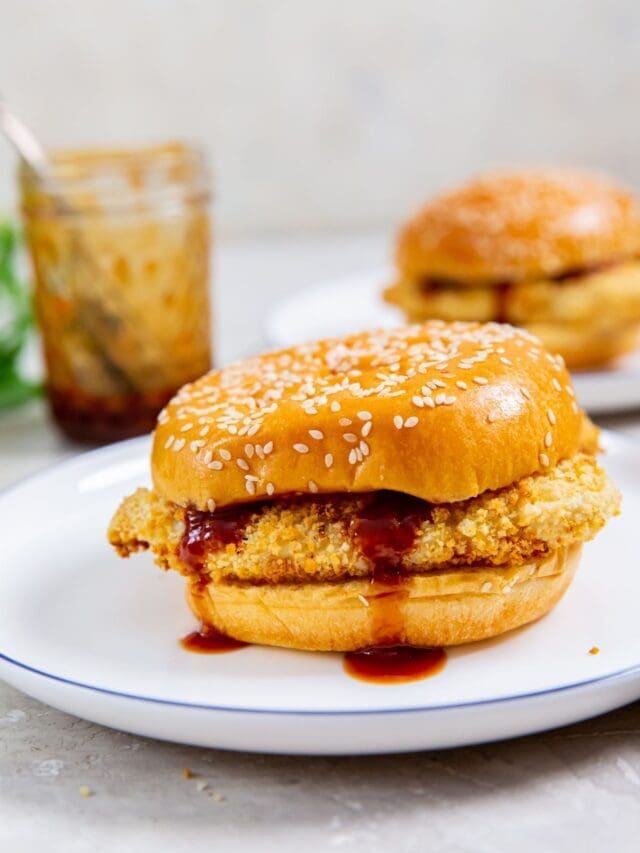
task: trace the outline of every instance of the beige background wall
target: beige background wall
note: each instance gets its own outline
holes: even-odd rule
[[[213,153],[217,175],[218,222],[230,234],[386,225],[394,221],[429,191],[479,168],[507,162],[556,161],[595,165],[640,186],[640,4],[635,0],[277,0],[0,0],[0,88],[49,143],[60,145],[189,136],[201,139]],[[0,141],[0,207],[9,202],[12,183],[11,154]]]

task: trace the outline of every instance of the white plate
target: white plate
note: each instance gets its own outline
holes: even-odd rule
[[[0,496],[0,676],[15,687],[53,706],[101,724],[147,736],[213,747],[272,752],[320,754],[378,753],[454,746],[520,735],[593,716],[640,697],[640,632],[637,627],[640,578],[637,562],[637,520],[640,516],[640,448],[608,435],[607,467],[625,495],[625,511],[587,548],[574,586],[553,613],[538,623],[499,640],[452,650],[445,670],[429,680],[396,686],[365,684],[344,674],[341,656],[252,647],[221,655],[203,656],[184,652],[176,640],[195,626],[184,601],[181,577],[155,569],[147,554],[120,561],[105,542],[105,527],[120,498],[147,479],[148,439],[134,440],[80,456],[9,489]],[[598,656],[587,653],[594,644],[602,649]]]
[[[304,290],[276,304],[266,318],[265,336],[272,347],[286,347],[320,338],[351,333],[377,327],[391,327],[404,324],[404,316],[400,310],[384,302],[380,296],[384,288],[391,280],[393,274],[390,269],[380,269],[334,279]],[[582,405],[593,414],[617,411],[625,411],[640,408],[640,351],[619,361],[611,370],[581,372],[573,376],[576,391]]]

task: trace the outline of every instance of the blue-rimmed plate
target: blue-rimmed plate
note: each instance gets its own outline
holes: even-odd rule
[[[200,656],[183,651],[177,640],[195,626],[184,602],[181,577],[156,569],[147,555],[119,561],[105,541],[105,528],[121,497],[148,479],[148,439],[130,441],[75,458],[11,488],[0,496],[0,677],[45,703],[101,724],[153,737],[213,747],[272,752],[320,754],[375,753],[456,746],[519,735],[584,719],[640,697],[639,575],[636,519],[640,518],[640,448],[608,435],[606,464],[624,494],[624,512],[585,551],[575,584],[557,608],[545,620],[498,640],[452,650],[445,671],[425,681],[395,686],[365,684],[344,674],[341,656],[252,647],[222,655]],[[597,645],[600,654],[588,654]]]
[[[269,345],[275,348],[287,347],[321,338],[347,334],[377,327],[383,328],[399,326],[405,322],[402,312],[382,300],[382,292],[393,278],[392,268],[382,268],[334,278],[293,294],[276,304],[266,316],[264,333]],[[619,360],[608,369],[577,372],[573,377],[577,395],[583,407],[593,414],[640,409],[640,350]]]

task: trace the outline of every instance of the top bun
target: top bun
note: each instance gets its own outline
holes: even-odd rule
[[[152,473],[156,491],[167,500],[208,510],[261,498],[302,493],[364,492],[385,489],[407,493],[431,502],[458,501],[508,484],[553,465],[578,451],[583,416],[575,402],[571,380],[560,357],[549,355],[535,337],[507,325],[433,322],[323,341],[263,355],[213,372],[184,387],[159,416],[152,452]]]
[[[632,195],[600,176],[568,170],[541,168],[499,172],[480,177],[429,202],[400,232],[397,247],[397,264],[404,276],[410,278],[425,277],[442,278],[470,284],[516,281],[559,274],[571,269],[587,267],[606,261],[632,257],[640,253],[640,212]]]

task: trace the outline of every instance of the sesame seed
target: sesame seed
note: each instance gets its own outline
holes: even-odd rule
[[[269,496],[272,496],[275,490],[273,483],[269,482],[266,485],[266,491]]]
[[[549,421],[551,425],[556,425],[557,421],[557,419],[555,414],[552,409],[548,409],[547,412],[547,416]]]
[[[555,390],[559,392],[563,391],[562,390],[562,387],[560,383],[556,377],[552,377],[552,384]]]
[[[349,464],[354,464],[358,461],[356,449],[352,448],[349,454],[348,458]]]
[[[366,421],[370,421],[372,418],[372,414],[368,411],[361,411],[357,413],[357,417],[361,420]]]
[[[203,461],[205,465],[207,465],[211,462],[212,456],[213,455],[211,450],[207,450],[204,455],[203,457]]]
[[[171,448],[174,452],[178,452],[182,450],[186,443],[186,440],[181,438],[181,439],[177,440],[173,443]]]
[[[173,443],[175,439],[175,437],[172,433],[167,439],[164,445],[164,449],[169,449]]]
[[[412,428],[416,426],[419,422],[419,418],[415,416],[411,416],[404,421],[404,427],[407,428]]]
[[[361,430],[361,435],[365,438],[370,434],[372,427],[372,421],[367,421],[363,426]]]
[[[254,482],[258,482],[259,480],[260,479],[256,476],[251,474],[246,474],[245,476],[245,480]]]
[[[412,399],[413,404],[420,408],[424,408],[424,402],[423,398],[417,395],[414,395]]]
[[[512,588],[510,585],[506,585],[502,588],[502,592],[506,594],[510,594],[512,592]]]
[[[466,390],[468,387],[467,383],[463,381],[459,380],[455,383],[458,388],[462,390]]]
[[[488,581],[483,584],[481,588],[481,592],[486,593],[490,591],[491,591],[492,587],[493,586],[491,582]]]
[[[216,507],[216,503],[214,499],[210,498],[207,501],[207,507],[208,511],[212,513],[215,512]]]
[[[359,448],[363,456],[368,456],[370,451],[369,445],[364,441],[360,441]]]
[[[207,435],[210,431],[210,427],[208,426],[209,425],[205,426],[200,430],[199,435],[203,437]]]
[[[335,400],[331,402],[330,407],[330,408],[332,412],[336,412],[340,411],[341,407],[339,402]]]
[[[331,453],[327,453],[324,458],[324,462],[327,469],[331,468],[333,463],[333,456]]]
[[[358,436],[353,433],[346,433],[342,436],[344,440],[350,443],[356,443],[358,440]]]
[[[549,457],[545,453],[541,453],[539,457],[540,461],[540,463],[545,467],[549,467],[550,463]]]
[[[264,451],[261,445],[257,444],[255,446],[255,450],[256,456],[262,460],[266,457],[265,456]]]
[[[200,439],[190,442],[190,450],[194,453],[195,453],[205,444],[204,440]]]
[[[506,365],[512,365],[512,361],[507,358],[503,356],[499,358],[501,362]]]
[[[309,480],[307,485],[310,492],[315,493],[319,492],[318,491],[318,487],[316,483],[312,480]]]
[[[572,401],[571,407],[573,412],[576,414],[579,412],[579,408],[578,404],[574,401]]]
[[[255,483],[251,480],[246,480],[245,483],[245,487],[247,492],[251,495],[255,495],[256,491],[256,487]]]
[[[316,440],[322,440],[324,437],[324,433],[321,431],[316,429],[312,429],[308,431],[310,436],[312,438]]]
[[[550,447],[553,441],[553,437],[551,431],[548,431],[545,436],[545,438],[544,443],[547,448]]]
[[[309,452],[309,446],[303,443],[296,443],[293,445],[293,449],[297,452],[301,454],[305,454]]]
[[[426,397],[424,400],[425,406],[432,408],[435,408],[435,403],[432,397]]]
[[[451,396],[451,395],[445,397],[444,402],[445,405],[450,405],[456,402],[457,398],[456,396]]]
[[[530,392],[525,387],[521,387],[520,390],[525,399],[530,400],[532,399],[531,396]]]
[[[399,415],[395,415],[393,419],[394,426],[399,430],[403,428],[403,418]]]
[[[357,597],[362,603],[364,606],[369,607],[369,602],[364,595],[358,593]]]
[[[273,441],[268,441],[270,442],[265,443],[263,447],[263,451],[265,455],[265,456],[270,454],[273,450]]]
[[[249,429],[248,428],[247,435],[251,437],[257,433],[261,425],[257,424],[253,424]]]
[[[446,383],[439,379],[435,379],[433,380],[432,381],[432,385],[439,388],[446,388]]]
[[[435,398],[435,404],[438,405],[442,405],[446,399],[446,395],[443,393],[439,393]]]
[[[189,422],[180,427],[180,432],[185,432],[189,431],[194,427],[193,423]]]
[[[473,378],[474,382],[480,385],[484,385],[488,384],[488,380],[483,377],[477,376]]]
[[[345,427],[345,426],[349,426],[352,424],[352,420],[348,418],[344,417],[341,417],[338,422],[340,426]]]
[[[219,461],[215,460],[207,464],[207,468],[213,470],[222,470],[223,466],[223,463]]]
[[[225,461],[230,461],[232,457],[231,453],[227,450],[223,448],[218,451],[221,458]]]
[[[241,459],[243,458],[238,458],[236,461],[237,466],[243,470],[247,471],[249,470],[249,466],[245,459]]]

